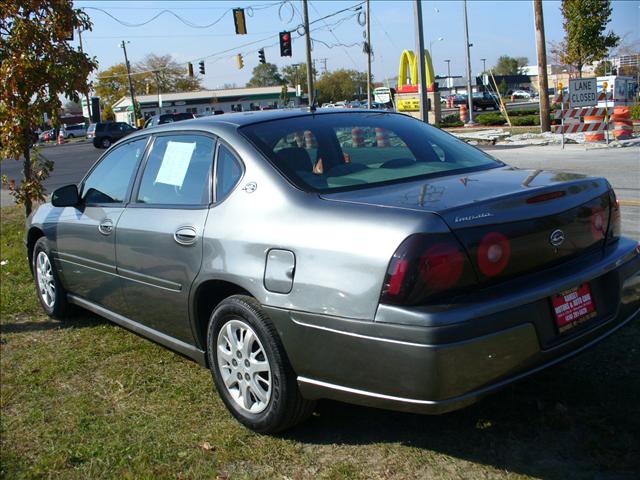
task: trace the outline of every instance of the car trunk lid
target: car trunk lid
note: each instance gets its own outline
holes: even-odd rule
[[[321,195],[325,200],[371,204],[380,206],[436,213],[442,217],[464,247],[481,283],[487,283],[554,265],[603,246],[609,222],[611,200],[607,180],[582,175],[535,170],[521,170],[508,167],[465,174]]]

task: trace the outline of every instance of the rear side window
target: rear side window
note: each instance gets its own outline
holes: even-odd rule
[[[85,202],[89,204],[114,203],[120,203],[124,202],[136,166],[145,149],[147,138],[142,138],[117,147],[106,155],[88,176],[83,185],[83,197]]]
[[[223,145],[219,145],[216,172],[216,201],[222,201],[231,192],[242,176],[242,166],[233,153],[228,148]]]
[[[372,113],[337,113],[301,116],[253,124],[242,127],[238,130],[249,138],[280,172],[301,189],[321,192],[353,188],[365,188],[370,185],[461,173],[474,170],[498,167],[503,164],[486,154],[431,126],[401,114]]]
[[[148,157],[137,196],[137,202],[146,204],[165,205],[204,205],[210,202],[211,185],[210,180],[214,154],[215,142],[212,138],[200,135],[169,135],[156,138]]]
[[[100,124],[95,124],[95,128],[94,126],[95,131],[100,132],[102,132],[106,130],[107,124],[99,123]]]

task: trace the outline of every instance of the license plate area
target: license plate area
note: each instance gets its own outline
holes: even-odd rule
[[[584,283],[562,292],[553,295],[551,299],[556,326],[560,334],[567,332],[597,316],[594,300],[589,283]]]

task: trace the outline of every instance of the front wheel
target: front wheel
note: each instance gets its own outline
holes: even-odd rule
[[[38,298],[43,308],[48,315],[55,318],[65,318],[69,313],[70,308],[66,298],[66,292],[60,281],[55,269],[46,237],[42,237],[35,242],[32,258],[32,267]]]
[[[256,300],[250,297],[238,295],[228,298],[219,304],[212,314],[207,334],[208,358],[215,385],[226,406],[238,421],[254,431],[264,433],[274,433],[293,426],[311,414],[315,403],[302,398],[297,385],[296,376],[290,365],[275,328]]]

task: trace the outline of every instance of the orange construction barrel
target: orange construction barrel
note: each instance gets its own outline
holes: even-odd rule
[[[467,105],[464,105],[464,104],[459,106],[459,111],[460,119],[463,123],[467,123],[469,119],[468,113],[468,109]]]
[[[599,131],[601,132],[597,132],[591,133],[585,132],[585,140],[588,142],[595,142],[604,140],[605,136],[604,131]],[[602,116],[587,116],[583,117],[585,125],[604,123],[604,115]]]
[[[628,106],[614,106],[614,112],[610,119],[613,126],[613,137],[618,140],[623,140],[631,138],[633,130],[633,124],[630,115],[630,110]]]

